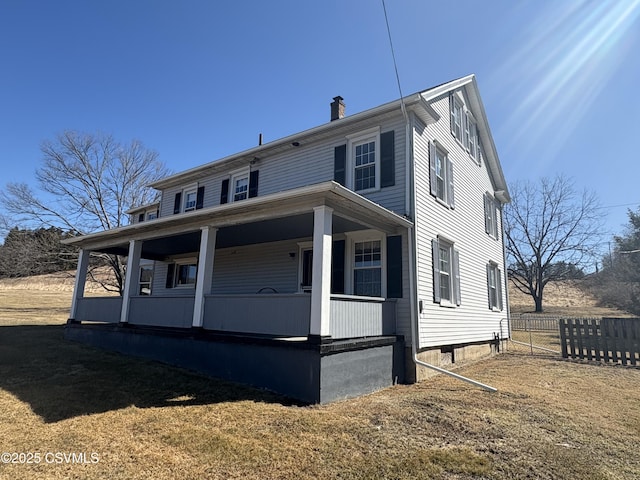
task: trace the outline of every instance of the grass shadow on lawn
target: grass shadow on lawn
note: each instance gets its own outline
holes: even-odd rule
[[[68,342],[63,339],[64,325],[20,325],[0,327],[0,388],[14,395],[24,402],[28,403],[32,410],[46,422],[55,422],[79,416],[115,410],[133,406],[140,408],[197,405],[243,401],[291,404],[289,400],[276,394],[206,377],[166,365]]]

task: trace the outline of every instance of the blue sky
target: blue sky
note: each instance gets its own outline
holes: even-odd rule
[[[328,122],[331,97],[344,96],[348,115],[399,98],[381,0],[263,1],[153,0],[0,0],[0,187],[9,181],[33,183],[33,173],[41,162],[40,143],[67,129],[110,133],[123,142],[135,138],[156,151],[172,171],[179,171],[255,146],[262,132],[266,142]],[[403,93],[407,95],[471,73],[475,73],[507,182],[563,173],[574,178],[577,187],[595,190],[606,207],[606,233],[620,233],[627,220],[626,209],[640,207],[640,95],[640,0],[449,0],[440,2],[420,0],[385,0]]]

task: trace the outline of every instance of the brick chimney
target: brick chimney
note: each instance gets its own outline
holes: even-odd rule
[[[337,96],[332,99],[334,100],[331,104],[331,121],[343,118],[345,115],[345,105],[341,96]]]

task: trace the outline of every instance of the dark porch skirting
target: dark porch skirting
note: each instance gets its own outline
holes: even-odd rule
[[[192,330],[99,324],[69,323],[65,329],[65,338],[100,348],[167,363],[211,376],[266,389],[309,404],[330,402],[369,393],[404,381],[404,342],[402,337],[386,336],[328,342],[299,341],[238,334],[223,334],[197,329]]]

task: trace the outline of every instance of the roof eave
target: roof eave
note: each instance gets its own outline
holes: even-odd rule
[[[374,108],[335,120],[307,130],[293,134],[271,142],[251,148],[193,168],[175,174],[148,185],[156,189],[162,189],[182,183],[198,176],[202,172],[213,168],[224,169],[227,164],[239,159],[258,157],[284,149],[294,148],[293,143],[304,143],[305,139],[325,133],[329,135],[331,131],[337,127],[344,127],[380,115],[396,110],[401,111],[401,99],[397,99]],[[404,103],[407,108],[414,108],[425,123],[432,123],[438,120],[439,116],[435,111],[424,99],[422,92],[404,97]]]
[[[148,237],[152,232],[158,232],[157,236],[161,236],[169,231],[174,232],[182,227],[186,229],[195,228],[199,225],[216,225],[216,215],[228,217],[233,215],[236,209],[238,219],[242,219],[243,213],[264,204],[274,205],[273,210],[273,217],[278,215],[277,206],[288,202],[309,203],[308,207],[312,209],[312,202],[321,203],[341,200],[365,209],[384,223],[397,228],[407,228],[412,225],[411,221],[377,204],[333,181],[321,183],[236,202],[209,207],[187,213],[158,218],[150,221],[137,223],[113,229],[62,240],[63,244],[90,248],[96,245],[103,245],[110,242],[122,242],[132,239]]]

